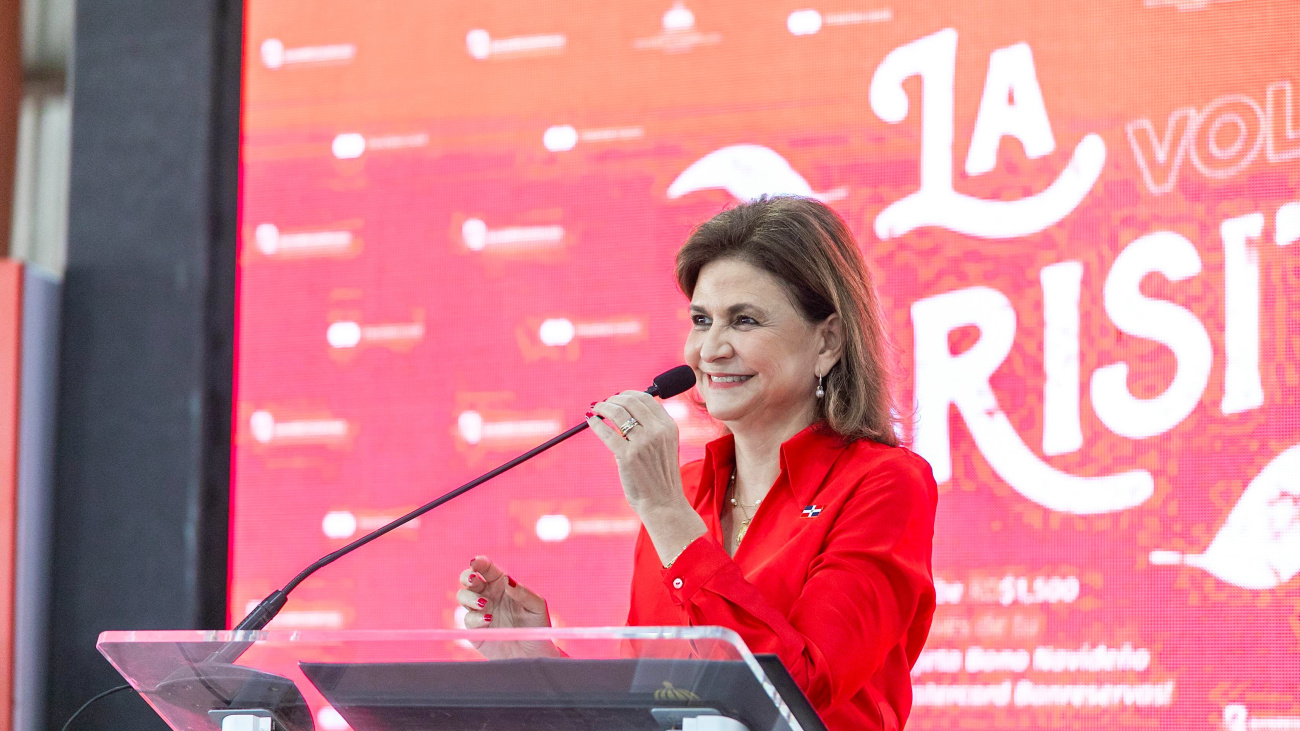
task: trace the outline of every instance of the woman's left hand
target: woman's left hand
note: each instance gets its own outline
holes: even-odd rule
[[[683,493],[679,468],[679,441],[677,425],[658,401],[647,393],[630,389],[593,405],[588,425],[614,454],[624,492],[629,504],[641,519],[664,564],[675,557],[686,545],[706,532],[704,524]],[[619,428],[630,419],[637,421],[624,438]]]

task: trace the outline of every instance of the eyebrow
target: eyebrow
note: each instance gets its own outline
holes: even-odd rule
[[[749,303],[738,303],[727,308],[726,313],[729,316],[734,316],[748,311],[757,314],[767,314],[764,309],[756,305]],[[690,309],[691,313],[707,314],[707,310],[699,305],[691,304]]]

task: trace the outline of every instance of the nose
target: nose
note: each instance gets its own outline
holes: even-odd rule
[[[729,358],[734,355],[734,350],[726,335],[726,329],[715,325],[705,332],[700,342],[700,355],[701,361],[708,362]]]

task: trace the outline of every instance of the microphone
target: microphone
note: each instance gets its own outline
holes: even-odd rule
[[[290,593],[314,572],[397,528],[543,452],[589,427],[586,420],[525,453],[334,551],[321,558],[302,571],[284,586],[267,597],[236,626],[234,630],[259,630],[265,627],[283,607]],[[646,393],[665,400],[688,390],[697,383],[694,372],[689,366],[682,365],[671,369],[654,378]],[[233,662],[234,658],[222,660]]]
[[[696,384],[696,375],[690,366],[680,365],[661,374],[653,379],[653,384],[645,391],[650,395],[665,399],[671,398],[688,390]]]

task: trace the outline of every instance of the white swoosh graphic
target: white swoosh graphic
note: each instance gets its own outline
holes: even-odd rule
[[[723,189],[739,200],[750,202],[764,195],[793,195],[816,197],[808,182],[778,153],[764,146],[749,144],[739,144],[720,148],[695,161],[672,182],[667,191],[668,199],[675,199],[699,190],[712,189]]]
[[[1151,551],[1150,560],[1153,564],[1183,564],[1203,569],[1225,582],[1244,589],[1270,589],[1286,583],[1300,573],[1300,444],[1284,451],[1270,462],[1249,484],[1215,536],[1201,554],[1182,554],[1171,551]]]

